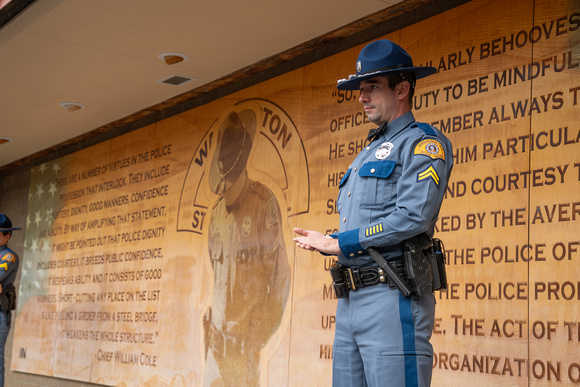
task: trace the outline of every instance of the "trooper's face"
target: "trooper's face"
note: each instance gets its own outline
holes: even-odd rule
[[[10,232],[6,232],[6,234],[3,233],[5,232],[0,232],[0,246],[3,246],[7,244],[11,236],[11,234]]]
[[[237,113],[231,113],[224,124],[226,125],[221,135],[221,139],[217,151],[217,159],[213,160],[217,163],[217,170],[219,180],[213,188],[214,193],[219,194],[224,194],[239,177],[245,168],[251,147],[251,138]]]
[[[359,102],[363,104],[365,112],[369,120],[375,124],[380,125],[386,122],[390,122],[407,112],[410,108],[408,101],[410,89],[410,83],[405,80],[395,85],[393,90],[390,88],[388,79],[384,76],[378,76],[360,82],[360,93]]]
[[[390,122],[393,118],[396,107],[397,98],[396,97],[395,91],[389,88],[388,81],[385,77],[380,76],[361,81],[360,84],[360,93],[359,102],[364,105],[364,110],[369,120],[375,124],[380,125],[385,122]]]
[[[236,168],[240,162],[245,165],[246,160],[242,160],[242,155],[244,152],[247,133],[244,128],[233,127],[229,126],[224,132],[221,144],[220,143],[218,165],[221,174],[223,174],[229,181],[235,180],[235,176],[232,176],[232,173]]]

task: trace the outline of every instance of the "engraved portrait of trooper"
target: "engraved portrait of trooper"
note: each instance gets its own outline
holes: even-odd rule
[[[248,178],[247,165],[256,131],[256,114],[250,109],[239,112],[230,112],[218,130],[217,147],[210,166],[208,180],[211,191],[218,196],[217,203],[211,208],[208,233],[208,247],[214,278],[213,293],[210,305],[203,318],[206,359],[204,386],[258,386],[260,378],[260,361],[261,351],[278,328],[280,324],[289,292],[291,272],[283,239],[282,221],[279,204],[273,192],[263,184]]]

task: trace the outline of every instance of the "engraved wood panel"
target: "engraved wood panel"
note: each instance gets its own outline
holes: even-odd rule
[[[336,301],[328,272],[331,258],[293,248],[291,229],[296,225],[330,233],[339,228],[336,201],[339,181],[358,152],[364,147],[368,130],[375,126],[365,119],[356,92],[335,90],[336,80],[351,74],[362,45],[143,128],[32,168],[28,220],[12,356],[13,370],[104,384],[190,386],[241,384],[269,386],[330,386]],[[578,124],[580,95],[580,4],[577,0],[553,2],[476,0],[384,36],[406,48],[416,64],[436,66],[438,73],[418,82],[414,100],[414,116],[441,129],[453,141],[455,165],[436,229],[447,250],[449,289],[437,294],[433,385],[561,386],[580,383],[579,314],[580,128]]]

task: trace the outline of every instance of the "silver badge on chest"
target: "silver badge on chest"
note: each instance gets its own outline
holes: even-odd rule
[[[390,154],[394,146],[391,142],[384,142],[384,143],[380,145],[380,147],[376,150],[375,155],[376,159],[381,160],[383,160],[387,158]]]
[[[242,225],[241,230],[242,230],[242,234],[244,237],[248,237],[250,235],[252,227],[252,219],[250,216],[246,215],[247,216],[244,216]]]

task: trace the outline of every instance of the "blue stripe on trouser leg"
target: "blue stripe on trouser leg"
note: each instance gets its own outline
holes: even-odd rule
[[[419,387],[430,386],[433,366],[432,359],[433,349],[429,341],[433,330],[434,323],[435,303],[435,299],[432,294],[428,294],[421,297],[411,297],[407,298],[399,294],[399,312],[403,342],[403,347],[405,370],[405,387]]]
[[[340,299],[337,306],[333,369],[333,387],[395,387],[414,386],[424,387],[429,385],[432,371],[432,348],[429,340],[433,328],[434,306],[434,297],[430,295],[405,299],[396,289],[390,289],[388,285],[381,284],[365,288],[350,292],[348,299]]]
[[[415,328],[413,320],[413,316],[412,299],[405,297],[401,294],[399,296],[399,315],[401,322],[403,344],[403,348],[405,368],[405,387],[418,387],[417,374],[417,358],[415,352]]]

